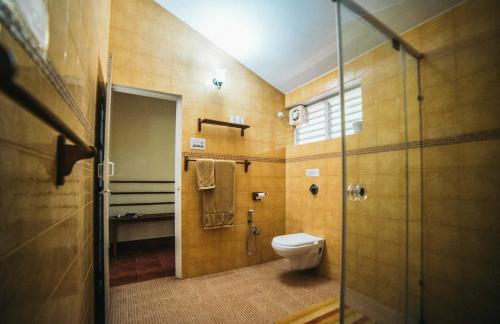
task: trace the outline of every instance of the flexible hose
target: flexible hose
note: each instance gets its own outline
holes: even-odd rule
[[[248,227],[248,231],[246,241],[246,246],[245,244],[246,250],[246,254],[250,256],[254,256],[257,251],[256,244],[256,238],[258,234],[259,236],[259,231],[255,225],[253,225]]]

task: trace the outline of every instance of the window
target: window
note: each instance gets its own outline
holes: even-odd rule
[[[300,125],[295,128],[295,144],[304,144],[328,139],[332,138],[341,137],[341,122],[340,99],[339,94],[336,94],[331,97],[306,106],[307,118],[307,122]],[[345,91],[345,121],[346,135],[351,135],[358,132],[359,126],[357,128],[354,124],[362,122],[362,100],[361,87],[358,86]]]

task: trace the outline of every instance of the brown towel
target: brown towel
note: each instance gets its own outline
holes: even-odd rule
[[[235,161],[214,161],[215,175],[215,179],[216,187],[211,190],[205,190],[202,192],[203,196],[203,221],[204,229],[209,229],[225,227],[232,227],[234,222],[234,210],[235,188]]]
[[[197,181],[199,190],[206,190],[215,188],[214,167],[214,159],[198,159],[196,164],[197,168]]]

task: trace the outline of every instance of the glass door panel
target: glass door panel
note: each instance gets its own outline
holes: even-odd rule
[[[344,239],[342,279],[343,285],[343,316],[346,323],[350,317],[364,315],[379,323],[406,323],[408,314],[410,237],[409,232],[410,203],[409,158],[408,143],[412,140],[419,142],[419,123],[408,125],[408,93],[413,92],[412,100],[416,101],[417,69],[416,61],[366,20],[370,18],[358,15],[340,0],[339,49],[341,81],[342,85],[344,126],[343,133],[344,193]],[[361,88],[362,119],[351,123],[350,115],[352,108],[347,93],[352,88]],[[419,277],[418,254],[418,237],[413,237],[414,242],[411,256],[414,260],[413,283]],[[413,121],[419,121],[418,103],[412,106]],[[412,210],[412,215],[420,214],[418,210]],[[420,299],[413,294],[412,299],[416,302]],[[418,154],[411,151],[412,157],[418,158]],[[418,187],[414,185],[413,189],[418,195]],[[414,236],[418,235],[418,231],[411,231]],[[417,225],[419,219],[413,219]],[[411,305],[418,310],[418,305]],[[414,178],[418,181],[418,173]],[[410,125],[412,133],[408,132]]]

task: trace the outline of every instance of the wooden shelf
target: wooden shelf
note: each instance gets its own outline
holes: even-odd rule
[[[143,214],[140,216],[135,218],[127,217],[121,216],[123,217],[111,216],[110,215],[109,221],[112,222],[134,222],[151,221],[166,220],[175,218],[175,214],[173,213],[159,213],[157,214]]]
[[[202,128],[202,124],[206,124],[222,126],[227,127],[237,128],[241,129],[241,136],[244,136],[244,130],[250,127],[249,125],[248,125],[233,123],[222,121],[210,119],[203,119],[199,118],[198,121],[198,131],[201,132]]]
[[[112,245],[112,255],[115,256],[117,251],[117,241],[118,225],[125,223],[152,222],[150,221],[162,221],[166,220],[175,219],[175,213],[156,213],[154,214],[143,214],[137,217],[125,217],[127,216],[118,217],[115,215],[109,217],[110,233],[110,242]]]
[[[147,191],[141,192],[137,191],[131,192],[133,191],[129,191],[125,192],[112,192],[109,194],[114,195],[130,195],[135,194],[140,195],[159,194],[173,194],[176,192],[172,191]]]
[[[111,180],[110,183],[175,183],[175,181],[171,180]]]
[[[155,205],[162,205],[175,204],[175,202],[168,202],[162,201],[164,202],[154,202],[136,203],[113,203],[109,204],[110,207],[117,206],[136,206]]]

